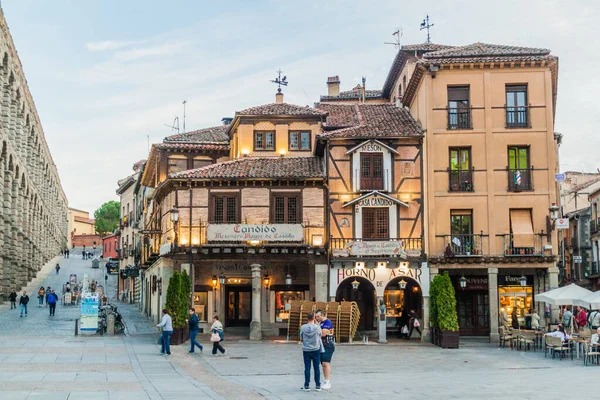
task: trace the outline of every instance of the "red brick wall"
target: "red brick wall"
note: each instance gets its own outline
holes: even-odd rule
[[[98,235],[72,235],[72,242],[75,247],[81,247],[85,245],[87,248],[92,249],[95,241],[97,249],[102,246],[102,238]]]

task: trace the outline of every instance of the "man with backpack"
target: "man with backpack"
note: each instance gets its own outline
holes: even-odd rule
[[[597,330],[600,326],[600,311],[596,310],[594,311],[590,311],[589,315],[588,316],[588,322],[592,330],[592,331]]]

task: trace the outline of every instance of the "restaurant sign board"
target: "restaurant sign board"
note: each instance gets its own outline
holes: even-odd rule
[[[209,224],[207,227],[207,241],[282,241],[293,242],[302,241],[304,238],[304,232],[302,224]]]
[[[401,240],[389,240],[385,241],[349,241],[343,249],[333,249],[333,255],[338,257],[361,256],[396,256],[404,259],[408,258],[405,251]]]

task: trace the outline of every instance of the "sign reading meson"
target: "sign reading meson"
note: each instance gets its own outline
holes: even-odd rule
[[[303,225],[299,224],[209,224],[207,228],[207,241],[249,241],[253,240],[262,241],[302,241],[304,237]]]

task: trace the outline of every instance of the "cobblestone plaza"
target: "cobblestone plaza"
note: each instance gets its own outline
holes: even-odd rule
[[[160,355],[156,340],[159,333],[133,305],[119,305],[131,335],[123,337],[74,336],[74,322],[80,310],[76,307],[58,305],[55,317],[50,318],[46,307],[39,308],[32,298],[28,318],[21,318],[5,304],[0,310],[0,387],[2,400],[29,399],[59,400],[172,399],[291,399],[314,398],[337,399],[377,399],[392,398],[415,399],[460,399],[503,398],[526,399],[568,396],[575,390],[567,384],[576,381],[593,382],[600,372],[599,366],[584,367],[582,360],[563,360],[544,358],[543,352],[526,352],[501,349],[480,341],[464,341],[459,350],[446,350],[418,342],[397,342],[385,345],[369,344],[338,345],[333,361],[332,389],[328,391],[303,393],[299,391],[303,377],[301,348],[298,344],[273,341],[226,340],[224,344],[228,351],[226,356],[212,357],[206,346],[204,353],[188,354],[188,346],[173,346],[173,355],[168,358]],[[73,272],[81,278],[85,272],[92,279],[102,280],[102,270],[91,270],[91,261],[73,257],[67,260],[60,259],[61,273],[57,276],[49,264],[42,272],[42,276],[31,285],[57,287]],[[578,399],[597,398],[596,385],[578,385],[577,394]],[[115,277],[111,275],[107,291],[110,297],[115,297]],[[210,346],[205,335],[200,343]]]

